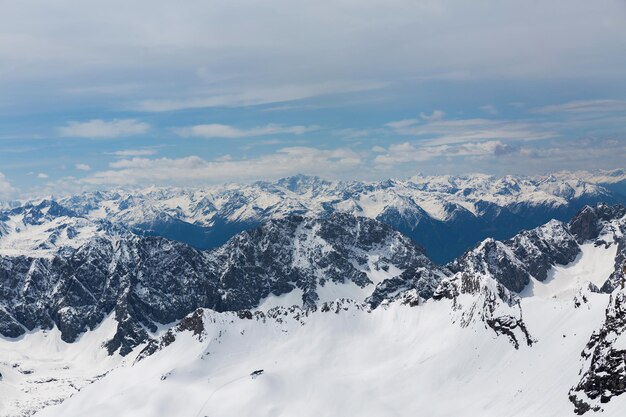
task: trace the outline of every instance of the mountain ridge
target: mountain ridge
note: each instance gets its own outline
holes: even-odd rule
[[[299,175],[271,182],[263,181],[245,185],[230,184],[195,188],[153,187],[130,191],[119,190],[90,192],[50,200],[79,216],[94,219],[104,219],[125,226],[139,234],[158,235],[190,244],[200,250],[219,246],[239,232],[255,227],[265,220],[295,214],[318,217],[337,212],[346,212],[383,221],[412,238],[426,249],[431,258],[440,263],[450,262],[486,236],[506,240],[521,230],[536,227],[552,219],[567,220],[586,204],[626,202],[626,198],[591,182],[582,181],[577,176],[556,175],[528,177],[520,176],[495,177],[481,174],[437,177],[417,176],[404,180],[393,179],[381,181],[333,181]],[[45,199],[17,204],[17,206],[41,204]]]

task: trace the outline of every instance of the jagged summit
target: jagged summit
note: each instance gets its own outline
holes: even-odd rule
[[[292,216],[267,222],[258,228],[236,235],[220,248],[210,251],[199,251],[187,245],[157,237],[142,237],[132,234],[95,234],[77,247],[67,246],[44,257],[2,256],[4,278],[0,283],[4,295],[1,300],[0,333],[14,338],[28,330],[58,326],[65,341],[73,341],[83,332],[92,328],[114,311],[119,330],[108,346],[111,353],[121,348],[123,354],[148,339],[157,326],[177,320],[201,306],[219,311],[233,311],[267,306],[286,294],[305,308],[315,308],[319,303],[345,297],[377,304],[386,299],[392,299],[404,290],[415,289],[423,299],[431,296],[446,270],[433,264],[412,241],[384,224],[368,218],[358,218],[342,212],[320,219]]]
[[[210,251],[200,251],[185,244],[157,237],[139,236],[125,229],[67,216],[61,211],[52,230],[43,219],[55,205],[43,205],[15,212],[22,222],[20,227],[45,227],[46,245],[30,248],[22,254],[6,251],[2,257],[3,271],[0,330],[4,336],[14,337],[37,327],[48,328],[57,325],[66,341],[73,341],[83,332],[92,328],[114,311],[119,328],[108,349],[112,351],[122,348],[125,353],[149,337],[158,326],[181,318],[198,307],[229,311],[277,305],[283,296],[305,308],[315,308],[319,303],[343,297],[368,302],[372,307],[397,299],[407,299],[406,293],[413,290],[415,302],[431,298],[437,289],[440,298],[452,298],[458,293],[478,293],[483,286],[509,305],[530,286],[546,281],[553,267],[571,263],[590,245],[614,246],[614,264],[623,259],[624,207],[602,205],[584,208],[568,225],[554,220],[541,227],[522,232],[508,241],[486,240],[446,267],[440,267],[430,261],[419,246],[386,224],[367,218],[338,212],[318,219],[296,215],[269,221],[257,228],[236,235],[221,247]],[[608,292],[616,285],[616,275],[593,284]]]

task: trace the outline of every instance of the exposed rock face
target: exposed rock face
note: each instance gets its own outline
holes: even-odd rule
[[[524,323],[517,293],[521,292],[533,279],[543,281],[547,278],[549,270],[556,265],[565,265],[575,260],[581,252],[580,244],[607,235],[611,236],[610,243],[603,241],[596,241],[598,245],[619,244],[618,255],[615,262],[616,271],[621,270],[618,266],[624,257],[624,218],[626,211],[625,207],[600,204],[595,207],[586,207],[567,224],[557,221],[551,221],[540,227],[520,233],[511,239],[502,242],[491,239],[487,239],[450,265],[454,275],[444,279],[434,295],[434,299],[451,299],[460,323],[466,325],[474,320],[480,320],[497,333],[508,336],[515,347],[519,347],[521,340],[530,345],[534,342]],[[604,285],[602,290],[608,292],[617,285],[618,277],[615,272]],[[601,291],[594,286],[593,290]]]
[[[602,404],[610,401],[612,397],[626,392],[626,293],[622,290],[612,294],[611,299],[607,308],[605,321],[602,327],[592,335],[590,340],[583,351],[582,356],[585,361],[584,372],[580,382],[570,390],[569,398],[575,406],[575,413],[582,414],[590,410],[601,411]]]
[[[568,223],[552,221],[503,241],[488,238],[445,268],[431,262],[413,241],[380,221],[339,212],[318,218],[294,215],[268,221],[254,229],[240,233],[215,250],[198,250],[189,245],[156,236],[144,236],[104,220],[93,221],[49,201],[12,210],[0,232],[14,237],[19,228],[27,238],[0,243],[0,334],[14,338],[34,329],[58,327],[64,340],[72,342],[113,312],[118,329],[105,346],[110,353],[127,354],[140,345],[146,344],[138,361],[171,344],[182,332],[190,332],[197,338],[206,337],[205,323],[225,311],[220,320],[271,320],[281,323],[292,319],[304,324],[310,312],[337,313],[351,309],[385,308],[391,301],[415,307],[430,298],[450,306],[452,320],[465,327],[478,323],[511,343],[516,350],[534,345],[533,329],[526,326],[519,295],[532,280],[546,281],[553,266],[571,263],[590,242],[597,246],[617,248],[613,274],[601,288],[591,284],[574,295],[573,308],[585,305],[591,292],[613,292],[603,326],[592,336],[582,355],[584,362],[581,378],[568,394],[578,413],[602,408],[602,404],[626,392],[626,294],[621,288],[622,278],[621,267],[626,257],[626,208],[601,204],[583,209]],[[256,309],[270,297],[298,293],[298,306]],[[159,325],[179,321],[158,340],[153,336]]]
[[[201,307],[222,311],[234,311],[258,307],[260,301],[271,295],[281,295],[297,288],[302,291],[302,306],[314,309],[320,300],[319,291],[330,285],[350,285],[357,291],[356,298],[372,294],[371,304],[397,296],[401,290],[414,289],[425,299],[431,296],[446,270],[431,263],[411,240],[378,221],[338,213],[318,221],[297,216],[271,221],[256,229],[237,235],[224,246],[213,251],[199,251],[187,245],[157,237],[140,237],[126,231],[107,232],[96,236],[77,248],[64,247],[50,257],[0,257],[0,333],[11,338],[38,327],[49,328],[55,325],[60,329],[64,340],[71,342],[83,332],[93,328],[114,311],[119,330],[107,345],[110,352],[128,353],[132,348],[149,339],[149,331],[156,331],[156,324],[170,323]]]
[[[574,404],[576,413],[583,414],[591,410],[600,412],[603,403],[609,402],[612,397],[626,392],[626,295],[623,284],[626,280],[624,268],[626,259],[626,208],[622,206],[611,206],[600,204],[595,207],[585,207],[570,223],[570,229],[580,243],[586,240],[595,240],[595,246],[603,246],[618,245],[612,274],[599,290],[606,293],[611,293],[609,304],[606,310],[604,323],[600,329],[594,332],[581,355],[583,360],[582,378],[569,392],[570,401]]]
[[[594,207],[586,207],[579,212],[569,223],[569,229],[579,243],[589,240],[595,240],[595,244],[604,246],[617,245],[617,254],[614,265],[614,272],[604,284],[600,288],[602,292],[610,293],[621,285],[622,273],[622,268],[626,261],[626,207],[619,205],[612,206],[604,204],[599,204]],[[607,239],[599,239],[600,236],[607,236]]]
[[[579,247],[574,236],[570,234],[566,225],[557,221],[551,221],[545,225],[529,231],[524,231],[509,240],[502,242],[491,239],[485,241],[449,266],[454,271],[460,272],[464,271],[476,275],[490,276],[509,290],[515,292],[519,292],[523,290],[532,278],[542,281],[546,279],[548,270],[556,264],[566,264],[574,260],[580,251]]]
[[[45,329],[58,326],[65,341],[71,342],[85,331],[92,329],[113,312],[118,323],[117,332],[107,345],[108,351],[125,354],[150,338],[157,325],[177,321],[199,308],[208,308],[218,311],[236,311],[254,309],[267,297],[278,296],[297,290],[302,294],[301,306],[306,309],[316,308],[329,297],[334,298],[333,288],[342,288],[342,293],[375,307],[396,299],[413,306],[430,297],[453,299],[463,324],[478,317],[499,334],[506,334],[517,346],[521,340],[531,341],[523,323],[516,295],[533,279],[544,280],[551,266],[572,262],[580,252],[579,241],[613,232],[613,244],[621,245],[616,263],[623,258],[623,219],[626,209],[602,205],[585,209],[567,225],[555,220],[503,242],[488,239],[445,268],[433,264],[411,240],[385,224],[368,218],[339,213],[315,219],[295,215],[267,222],[255,229],[238,234],[221,247],[210,251],[197,250],[188,245],[159,237],[139,236],[120,226],[79,217],[53,202],[43,202],[13,211],[6,230],[17,227],[39,232],[37,239],[27,240],[22,255],[0,255],[0,335],[15,337],[38,327]],[[618,278],[614,275],[602,289],[616,287]]]
[[[581,252],[580,244],[590,240],[595,241],[595,245],[619,245],[615,262],[615,270],[619,271],[626,252],[626,208],[620,205],[612,206],[600,204],[594,207],[585,206],[568,224],[553,220],[544,225],[531,230],[521,232],[509,240],[501,241],[487,239],[450,264],[449,268],[454,272],[471,271],[471,274],[490,276],[509,290],[516,293],[522,291],[533,278],[543,282],[546,278],[549,270],[556,265],[565,265],[575,260]],[[617,286],[618,276],[614,273],[600,290],[610,292]],[[599,238],[602,235],[610,236],[609,243]]]
[[[578,242],[581,243],[587,240],[595,240],[605,228],[609,222],[621,219],[626,216],[626,207],[619,205],[598,204],[594,207],[588,206],[582,209],[569,223],[569,228],[572,234],[576,237]]]
[[[521,307],[518,296],[508,289],[503,283],[499,282],[497,277],[493,276],[488,269],[473,269],[476,265],[469,262],[468,266],[470,269],[459,272],[450,277],[443,280],[433,297],[436,300],[448,299],[452,301],[453,316],[460,325],[466,327],[475,322],[483,322],[485,326],[493,329],[496,334],[508,337],[513,346],[518,349],[521,342],[529,346],[533,344],[534,340],[529,333],[523,320]],[[508,273],[500,268],[496,268],[497,273]],[[485,266],[478,264],[481,268]]]
[[[567,225],[554,221],[503,242],[488,239],[446,268],[434,265],[411,240],[379,221],[338,213],[319,219],[292,216],[267,222],[260,227],[237,235],[225,245],[212,251],[200,251],[185,244],[156,237],[142,237],[104,221],[94,222],[74,215],[53,202],[44,202],[12,212],[21,219],[22,228],[34,227],[43,237],[23,251],[26,255],[0,257],[0,334],[15,338],[28,330],[58,326],[65,341],[73,341],[83,332],[93,328],[114,311],[119,330],[107,346],[110,352],[119,350],[123,355],[150,337],[149,332],[156,330],[156,324],[170,323],[201,307],[222,311],[234,311],[254,308],[269,295],[279,296],[297,289],[301,291],[303,308],[316,308],[325,289],[345,285],[358,293],[352,296],[377,307],[381,302],[400,298],[411,305],[430,298],[444,278],[449,277],[438,291],[450,298],[456,293],[480,293],[485,322],[499,332],[513,325],[509,320],[493,321],[494,299],[515,307],[514,293],[521,291],[532,278],[543,280],[552,265],[570,263],[580,251],[577,241],[613,230],[617,244],[624,245],[619,220],[626,209],[601,205],[595,208],[586,208]],[[494,281],[488,294],[481,291],[488,279]],[[614,288],[616,277],[602,288]]]

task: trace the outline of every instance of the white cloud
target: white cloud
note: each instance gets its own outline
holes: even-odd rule
[[[37,176],[37,178],[41,179],[45,179],[49,178],[49,175],[45,173],[38,173]]]
[[[371,130],[365,129],[345,128],[347,129],[338,129],[331,132],[333,136],[336,136],[345,139],[355,139],[367,137],[371,134]]]
[[[77,170],[86,171],[90,171],[91,169],[90,165],[82,163],[79,163],[75,165],[75,167]]]
[[[497,115],[498,113],[498,112],[497,108],[493,105],[483,105],[485,106],[481,106],[480,109],[487,114],[492,115]]]
[[[107,121],[99,119],[94,119],[84,122],[79,122],[75,121],[69,122],[66,126],[59,128],[59,134],[64,137],[97,138],[113,138],[137,135],[145,133],[150,129],[150,125],[146,123],[133,119],[116,119]]]
[[[626,112],[626,100],[615,100],[603,99],[601,100],[584,100],[574,101],[566,103],[541,107],[532,110],[532,112],[537,113],[549,114],[556,113],[573,113],[577,114],[584,113],[603,113]]]
[[[445,115],[444,111],[439,110],[435,110],[429,115],[424,113],[420,113],[420,118],[429,122],[438,121],[443,119]]]
[[[487,142],[478,142],[449,145],[438,145],[434,146],[422,145],[408,142],[390,145],[384,154],[376,156],[374,160],[376,165],[381,166],[386,166],[410,162],[422,162],[441,157],[455,158],[456,157],[504,155],[515,151],[515,148],[500,141],[489,141]],[[383,149],[377,149],[379,153]]]
[[[246,129],[238,128],[234,126],[221,124],[204,124],[189,127],[174,129],[179,136],[186,137],[217,138],[240,138],[271,135],[282,134],[289,134],[300,135],[318,129],[318,126],[288,126],[272,124]]]
[[[16,189],[13,187],[4,174],[0,172],[0,197],[8,197],[15,193]]]
[[[211,107],[241,107],[277,103],[307,99],[313,97],[344,93],[359,92],[378,89],[385,87],[387,83],[367,81],[345,81],[327,81],[314,83],[306,82],[299,84],[275,85],[270,88],[259,88],[252,87],[239,92],[224,94],[218,91],[214,92],[206,91],[202,97],[195,96],[182,98],[170,98],[142,100],[130,105],[131,110],[147,112],[162,112]]]
[[[86,97],[113,97],[114,103],[129,103],[143,111],[166,111],[209,106],[234,106],[285,101],[356,89],[349,83],[384,85],[407,79],[434,80],[443,78],[516,79],[624,78],[624,7],[621,1],[558,0],[543,2],[485,0],[477,3],[458,0],[329,1],[297,2],[290,0],[273,0],[271,8],[261,1],[191,2],[183,8],[167,0],[107,1],[82,2],[58,0],[44,8],[35,2],[9,0],[2,2],[0,56],[12,65],[3,66],[0,87],[7,102],[32,100],[33,94],[21,94],[35,84],[45,103],[63,91],[82,91],[75,103],[84,105]]]
[[[124,159],[110,163],[110,170],[97,172],[81,180],[82,183],[97,185],[171,184],[177,183],[214,182],[253,180],[260,178],[275,178],[300,173],[330,176],[339,176],[360,169],[364,162],[360,153],[347,149],[325,150],[307,147],[291,147],[281,149],[275,153],[247,159],[218,158],[218,160],[208,161],[197,156],[192,156],[181,158],[159,158],[155,159],[141,158]]]
[[[552,138],[557,136],[556,132],[537,122],[482,119],[483,118],[445,120],[442,113],[436,115],[431,116],[421,115],[419,119],[408,119],[392,122],[385,124],[396,134],[407,136],[414,136],[424,140],[428,145],[441,144],[450,144],[470,142],[499,140],[504,141],[521,141],[538,140]]]
[[[109,153],[108,154],[120,157],[146,156],[156,155],[157,151],[153,149],[128,149],[126,150],[121,150]]]

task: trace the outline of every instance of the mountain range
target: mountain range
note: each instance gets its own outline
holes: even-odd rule
[[[242,185],[233,184],[189,189],[156,187],[134,190],[99,191],[70,196],[14,203],[13,211],[5,209],[2,215],[6,220],[16,216],[15,211],[53,204],[55,209],[69,216],[93,221],[106,220],[117,225],[123,225],[139,234],[159,236],[189,244],[198,249],[210,249],[220,246],[237,233],[257,226],[266,220],[296,215],[319,218],[338,212],[376,219],[401,232],[423,247],[430,258],[437,263],[449,263],[484,238],[507,239],[524,229],[536,227],[552,219],[566,221],[584,206],[601,202],[609,204],[626,202],[625,194],[607,188],[620,186],[624,179],[617,171],[590,173],[558,173],[553,175],[529,177],[517,176],[498,177],[479,174],[462,176],[416,176],[406,180],[389,180],[376,182],[332,181],[299,175],[272,182],[260,182]]]
[[[621,197],[603,187],[557,175],[540,179],[474,176],[373,183],[337,183],[301,176],[239,188],[227,186],[201,190],[149,189],[139,193],[103,192],[25,202],[5,209],[0,216],[0,407],[0,414],[8,416],[140,415],[247,415],[394,414],[458,415],[464,411],[475,415],[566,415],[600,411],[616,417],[626,404],[626,311],[622,267],[626,257],[626,207],[614,203]],[[462,233],[437,235],[450,258],[461,234],[471,247],[447,263],[435,259],[399,226],[422,225],[436,221],[450,230],[467,227]],[[231,230],[248,225],[219,246],[201,248],[185,239],[185,231],[174,240],[169,228],[210,231],[216,218]],[[476,221],[496,227],[506,218],[519,221],[503,239],[475,232]],[[576,213],[564,222],[555,218],[572,211]],[[524,229],[524,222],[540,224]]]

